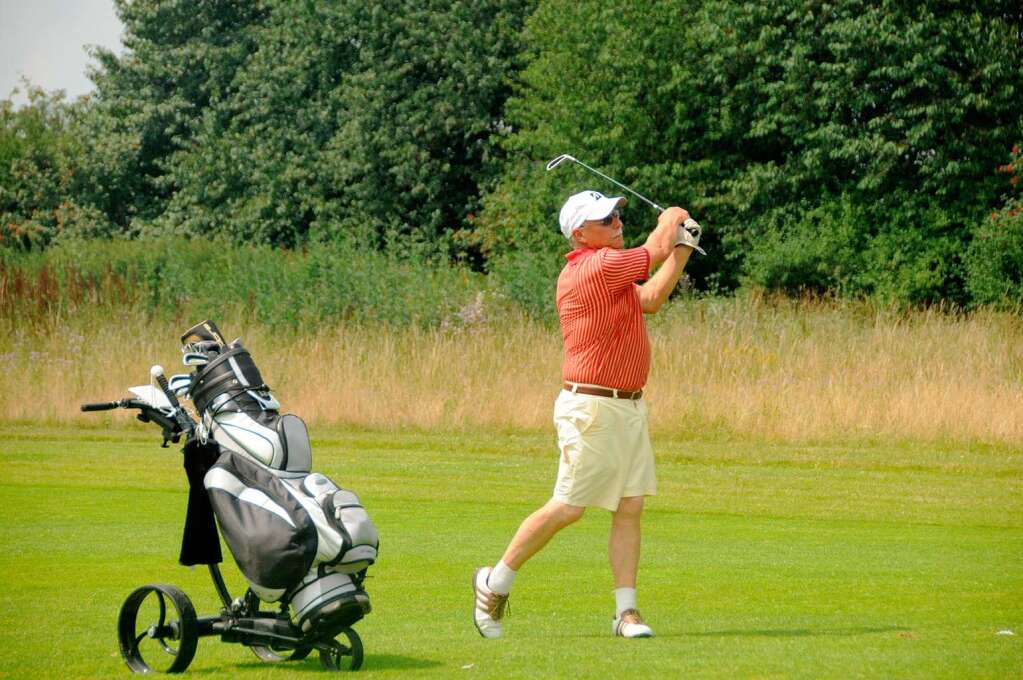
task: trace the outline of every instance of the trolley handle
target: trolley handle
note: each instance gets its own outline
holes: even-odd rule
[[[161,427],[163,439],[161,446],[166,449],[168,442],[178,443],[182,434],[189,438],[194,430],[194,426],[191,420],[179,405],[176,414],[170,416],[148,403],[139,399],[128,398],[117,401],[82,404],[80,408],[83,412],[109,410],[118,408],[137,409],[141,412],[135,417],[140,421],[146,423],[153,422]]]
[[[82,404],[79,409],[83,412],[110,410],[118,408],[134,409],[144,409],[150,406],[142,400],[131,398],[124,399],[108,402],[90,403]]]
[[[112,402],[94,403],[87,403],[80,406],[81,411],[84,412],[110,410],[122,407],[121,401],[110,401]]]

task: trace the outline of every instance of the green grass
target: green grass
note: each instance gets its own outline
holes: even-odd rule
[[[517,582],[504,640],[483,641],[471,625],[469,578],[474,567],[497,559],[520,520],[548,497],[555,470],[553,434],[314,432],[315,467],[359,492],[382,533],[381,559],[367,583],[375,609],[358,627],[366,646],[365,677],[479,677],[1012,678],[1023,676],[1023,452],[1011,448],[931,446],[884,443],[812,447],[723,440],[658,439],[660,494],[648,502],[639,603],[659,637],[629,642],[610,638],[611,584],[605,553],[608,513],[595,510],[563,533],[525,568]],[[7,427],[0,434],[0,574],[4,578],[0,618],[1,678],[128,677],[117,650],[115,623],[121,601],[135,586],[151,582],[175,582],[191,596],[201,616],[218,610],[206,571],[176,565],[187,488],[178,450],[157,448],[155,431]],[[265,665],[243,647],[202,638],[189,677],[276,678],[319,677],[318,661]],[[236,590],[241,582],[232,563],[224,570]]]

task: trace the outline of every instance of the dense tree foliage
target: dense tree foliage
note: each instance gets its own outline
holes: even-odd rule
[[[695,258],[687,270],[701,289],[728,290],[744,283],[791,292],[803,291],[901,301],[1000,304],[1020,299],[1023,239],[1018,188],[999,169],[1020,167],[1010,149],[1023,138],[1023,11],[1015,0],[895,2],[794,0],[760,3],[725,0],[579,0],[304,2],[277,0],[115,0],[126,29],[122,55],[99,50],[95,96],[73,104],[37,92],[27,108],[0,107],[0,237],[29,248],[71,236],[180,234],[284,246],[351,239],[381,250],[396,242],[411,253],[476,253],[511,298],[542,314],[550,309],[550,287],[565,246],[556,225],[558,207],[569,192],[588,187],[618,190],[570,164],[546,173],[546,160],[569,152],[659,202],[687,206],[704,225],[709,257]],[[634,198],[625,213],[629,243],[641,240],[657,216]]]
[[[124,25],[124,53],[120,56],[106,50],[98,50],[99,68],[92,74],[98,89],[76,132],[86,147],[80,162],[77,192],[83,201],[102,211],[118,231],[134,234],[146,232],[165,212],[169,199],[179,191],[173,160],[176,152],[194,145],[196,130],[205,116],[229,95],[237,74],[257,47],[255,32],[270,12],[265,2],[245,0],[206,0],[199,2],[164,2],[157,0],[114,0]]]
[[[72,122],[79,109],[67,103],[60,92],[49,94],[29,85],[27,89],[28,104],[19,108],[14,107],[11,100],[0,101],[0,245],[28,248],[44,245],[70,224],[102,224],[105,218],[96,211],[83,210],[69,189],[75,174],[75,162],[81,155],[81,148],[71,130]]]
[[[623,1],[579,3],[566,12],[562,3],[542,2],[526,26],[531,55],[518,96],[507,107],[515,132],[507,142],[513,161],[490,195],[478,234],[486,247],[499,252],[510,244],[557,243],[554,213],[567,190],[589,185],[615,189],[585,174],[545,176],[542,160],[562,152],[571,152],[660,201],[689,206],[706,224],[713,255],[693,268],[706,285],[731,287],[744,279],[773,288],[826,290],[918,302],[965,299],[962,256],[979,224],[1000,202],[1004,184],[995,171],[1023,135],[1023,69],[1018,6],[1008,2],[833,3],[787,0],[771,3],[741,3],[712,0],[691,4]],[[628,216],[646,229],[652,220],[641,205]]]
[[[28,245],[39,236],[40,232],[52,227],[52,217],[59,199],[59,150],[66,125],[60,98],[52,98],[37,90],[30,93],[30,105],[16,111],[10,99],[0,102],[0,237],[4,242]]]
[[[730,207],[738,219],[728,236],[729,243],[750,255],[745,270],[754,281],[791,290],[803,286],[919,302],[946,298],[964,302],[961,257],[974,229],[1000,200],[1003,185],[994,169],[1005,160],[1014,141],[1023,138],[1020,100],[1023,95],[1023,65],[1017,26],[1002,20],[1009,3],[884,3],[850,2],[833,5],[789,2],[776,4],[760,15],[738,12],[723,3],[706,8],[719,30],[705,34],[704,54],[711,45],[729,44],[734,52],[716,52],[707,65],[712,72],[729,74],[713,83],[710,94],[723,98],[738,90],[744,93],[716,127],[734,143],[747,142],[751,151],[728,184]],[[806,276],[785,266],[790,255],[796,255]],[[844,234],[829,227],[845,224]],[[807,248],[820,251],[817,257],[807,255]]]
[[[132,232],[225,234],[235,239],[294,246],[309,238],[354,233],[380,243],[390,235],[428,240],[461,226],[475,208],[492,147],[489,140],[500,116],[528,2],[365,2],[297,3],[280,0],[183,2],[139,0],[118,3],[126,27],[125,56],[102,53],[96,102],[85,125],[90,143],[87,194],[113,223]]]
[[[974,302],[978,304],[994,305],[1023,311],[1023,149],[1016,145],[1013,149],[1012,161],[998,169],[1008,177],[1010,192],[1003,207],[992,213],[977,229],[966,258],[968,288]]]

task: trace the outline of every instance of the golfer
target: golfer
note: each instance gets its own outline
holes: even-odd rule
[[[642,391],[648,376],[651,352],[643,315],[658,311],[676,285],[693,249],[698,249],[699,227],[686,211],[675,206],[664,211],[643,246],[625,250],[618,208],[626,199],[588,190],[570,196],[559,213],[560,230],[573,246],[557,282],[556,302],[564,344],[563,387],[555,402],[554,417],[560,451],[559,468],[552,498],[522,522],[497,565],[477,569],[473,577],[475,626],[484,638],[500,638],[506,605],[517,572],[562,529],[580,519],[587,507],[605,508],[613,514],[608,549],[616,606],[612,627],[614,635],[632,639],[654,635],[638,611],[636,590],[644,497],[656,493],[654,461]],[[651,268],[662,265],[648,278]]]

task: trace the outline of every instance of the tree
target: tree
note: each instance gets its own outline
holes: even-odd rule
[[[522,24],[533,4],[532,0],[496,1],[430,1],[398,0],[369,7],[360,2],[347,3],[358,45],[356,62],[337,93],[342,122],[328,146],[322,172],[336,193],[337,226],[347,231],[367,221],[378,235],[431,240],[465,227],[479,207],[479,196],[496,153],[495,140],[517,62]]]
[[[836,234],[821,232],[802,218],[815,206],[853,206],[846,216],[855,221],[842,247],[857,255],[851,264],[860,271],[843,282],[825,276],[822,285],[856,295],[866,294],[916,303],[947,299],[965,302],[961,256],[970,241],[970,226],[997,204],[1000,188],[989,159],[1002,155],[1020,134],[1022,120],[1017,102],[1023,86],[1018,28],[1004,18],[1010,3],[924,3],[911,8],[901,3],[839,3],[789,2],[742,7],[715,1],[703,8],[707,30],[698,32],[706,57],[700,71],[716,75],[701,84],[704,93],[721,102],[720,110],[708,118],[708,132],[733,148],[744,148],[740,163],[731,167],[722,206],[732,221],[725,241],[732,251],[745,253],[743,271],[754,282],[774,288],[781,282],[754,264],[784,257],[785,250],[812,248],[815,240],[833,240]],[[819,287],[794,277],[782,288]]]
[[[559,249],[564,241],[557,228],[557,210],[567,193],[589,187],[610,191],[621,191],[569,163],[550,174],[544,170],[546,160],[567,152],[666,204],[695,205],[706,191],[702,186],[707,165],[691,152],[702,143],[692,126],[691,100],[678,96],[682,58],[686,53],[686,28],[692,19],[691,5],[665,1],[620,0],[612,3],[583,2],[575,3],[541,2],[526,24],[524,36],[526,67],[520,75],[515,95],[508,101],[503,145],[509,154],[498,182],[488,190],[484,200],[486,207],[474,233],[484,251],[499,255],[510,248]],[[644,229],[655,219],[641,202],[626,214]]]
[[[231,95],[236,74],[256,49],[255,30],[268,17],[269,4],[262,0],[114,0],[124,27],[124,51],[120,56],[102,48],[95,52],[99,65],[90,75],[96,84],[96,93],[75,130],[84,147],[73,191],[80,200],[100,210],[125,233],[140,233],[163,213],[167,200],[179,190],[169,164],[175,153],[194,144],[196,128],[206,112]]]
[[[102,53],[95,113],[89,121],[93,184],[82,188],[115,222],[134,232],[209,234],[293,246],[312,238],[333,238],[355,233],[378,245],[390,238],[433,240],[464,225],[476,208],[479,190],[494,148],[489,140],[500,118],[528,0],[509,2],[306,2],[163,2],[144,0],[119,5],[127,30],[124,56]]]
[[[601,185],[591,177],[546,177],[543,161],[567,150],[662,202],[688,206],[704,224],[712,256],[694,261],[693,271],[703,288],[731,288],[743,281],[793,291],[809,288],[883,297],[914,303],[967,299],[961,255],[972,239],[972,226],[999,204],[1000,184],[989,159],[1001,157],[1023,131],[1019,98],[1023,88],[1023,68],[1018,5],[1008,2],[888,2],[785,0],[774,3],[739,3],[717,0],[682,5],[621,0],[611,3],[581,2],[566,10],[561,2],[542,2],[526,27],[527,62],[519,91],[508,107],[508,165],[488,195],[475,235],[484,247],[498,255],[512,247],[561,248],[555,228],[557,206],[570,189]],[[649,228],[649,216],[630,212],[629,219]]]
[[[28,248],[44,247],[65,232],[105,233],[109,226],[98,212],[84,207],[71,196],[69,188],[75,174],[77,159],[81,156],[80,145],[71,130],[82,104],[67,103],[62,92],[47,93],[39,88],[26,83],[28,104],[16,109],[11,98],[0,102],[0,245],[7,247]]]

